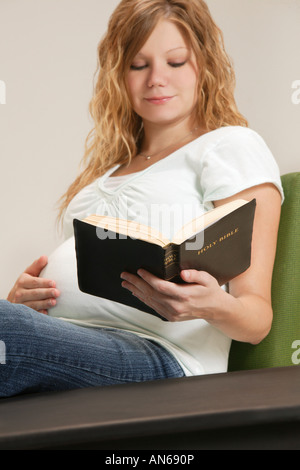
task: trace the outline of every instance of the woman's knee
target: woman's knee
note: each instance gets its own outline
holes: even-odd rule
[[[30,308],[26,306],[21,304],[17,304],[10,302],[9,301],[0,299],[0,313],[1,315],[10,314],[15,312],[31,310]]]
[[[27,306],[19,304],[14,304],[8,301],[4,300],[0,300],[0,340],[4,338],[1,337],[9,335],[21,333],[31,329],[32,315],[38,314],[38,312],[35,312]]]

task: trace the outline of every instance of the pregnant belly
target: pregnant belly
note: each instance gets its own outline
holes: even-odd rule
[[[85,320],[89,321],[94,318],[97,318],[97,322],[103,320],[105,323],[113,312],[113,303],[101,298],[86,294],[80,291],[78,287],[76,258],[74,237],[71,237],[59,246],[48,258],[48,263],[42,272],[40,276],[55,281],[60,293],[56,306],[48,310],[49,316],[62,317],[68,319]]]

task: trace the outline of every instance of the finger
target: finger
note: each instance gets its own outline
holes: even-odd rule
[[[37,301],[32,301],[32,300],[25,302],[22,303],[34,310],[38,311],[38,312],[42,311],[46,311],[51,308],[52,308],[57,304],[56,299],[52,299],[45,299]]]
[[[153,289],[150,285],[138,276],[130,273],[125,272],[121,274],[122,281],[121,285],[132,293],[136,297],[151,307],[150,303],[152,303],[153,298],[154,294]]]
[[[148,290],[149,293],[149,286],[145,283],[142,284],[140,279],[137,277],[134,278],[126,275],[126,279],[125,280],[125,276],[121,278],[123,279],[121,283],[122,287],[128,290],[133,294],[140,298],[140,296],[145,296],[145,295]]]
[[[43,255],[36,260],[29,266],[26,268],[24,272],[31,275],[31,276],[38,277],[43,269],[44,269],[48,262],[48,260],[47,256]]]
[[[21,292],[22,302],[34,301],[47,300],[55,299],[59,297],[60,293],[58,289],[48,289],[38,288],[36,289],[23,289]]]
[[[138,276],[134,274],[126,272],[122,272],[120,277],[123,280],[122,285],[127,288],[131,290],[131,289],[136,288],[142,291],[146,291],[145,290],[148,286],[146,282],[144,281]]]
[[[180,315],[178,315],[176,311],[176,307],[178,302],[174,301],[171,297],[163,297],[158,294],[150,296],[146,296],[140,291],[134,288],[133,289],[132,294],[155,311],[162,317],[171,322],[181,320]]]
[[[129,273],[122,273],[121,277],[126,280],[122,282],[122,286],[130,291],[134,295],[145,303],[153,308],[155,301],[155,305],[160,304],[161,306],[165,305],[166,299],[174,300],[173,298],[165,293],[160,292],[155,285],[155,281],[152,285],[140,277]]]
[[[176,284],[162,279],[158,277],[143,269],[139,269],[138,271],[138,275],[148,284],[159,293],[165,296],[171,297],[173,298],[177,298],[179,294],[178,287]]]
[[[34,277],[25,272],[20,276],[19,280],[19,284],[22,288],[27,289],[37,289],[42,288],[47,289],[56,287],[56,283],[52,280],[39,277]]]
[[[48,310],[44,309],[40,310],[37,311],[40,313],[46,315],[48,315]]]
[[[195,283],[207,287],[213,283],[217,283],[216,279],[208,273],[204,271],[200,271],[194,270],[190,269],[192,270],[182,270],[180,274],[183,280],[188,283]]]
[[[177,296],[181,300],[180,292],[178,292],[176,296],[169,296],[165,294],[160,293],[149,284],[145,281],[137,276],[127,273],[122,273],[122,279],[126,278],[127,280],[122,282],[122,286],[127,289],[136,297],[141,301],[149,306],[162,316],[171,321],[175,321],[173,314],[178,304]],[[159,278],[156,279],[160,280]]]
[[[134,296],[157,312],[158,314],[167,319],[170,319],[167,317],[166,310],[166,305],[156,297],[160,294],[154,293],[152,296],[150,293],[145,292],[148,288],[148,292],[149,292],[149,285],[147,289],[143,290],[140,288],[136,287],[136,285],[132,284],[127,281],[123,281],[122,286],[129,290]],[[150,288],[152,293],[154,288]]]

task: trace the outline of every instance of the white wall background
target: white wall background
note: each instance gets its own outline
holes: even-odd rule
[[[19,274],[36,258],[43,254],[49,254],[62,241],[55,228],[55,203],[75,177],[83,151],[85,138],[92,125],[88,113],[88,104],[91,97],[93,78],[96,67],[96,47],[105,30],[109,17],[119,0],[4,0],[0,0],[0,259],[0,298],[5,298]],[[282,173],[300,171],[300,102],[300,93],[291,87],[300,77],[300,0],[206,0],[212,13],[224,33],[227,49],[235,64],[237,79],[236,97],[241,110],[248,119],[251,127],[263,136],[273,152]],[[6,86],[6,101],[3,95],[3,82]]]

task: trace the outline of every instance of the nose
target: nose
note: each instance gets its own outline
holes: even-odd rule
[[[156,86],[160,86],[162,87],[167,85],[168,79],[167,72],[165,68],[161,65],[157,64],[153,64],[149,69],[149,73],[148,77],[147,82],[148,87],[151,88]]]

